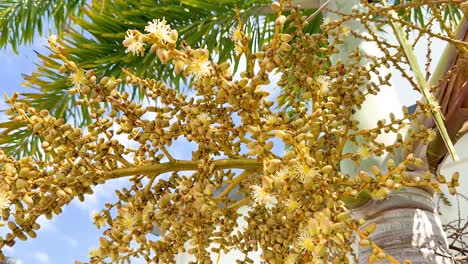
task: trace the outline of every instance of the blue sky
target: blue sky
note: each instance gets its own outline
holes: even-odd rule
[[[24,91],[27,89],[21,86],[22,79],[21,74],[30,73],[34,70],[35,67],[33,62],[36,61],[36,55],[34,51],[43,52],[47,49],[43,46],[47,43],[44,37],[41,38],[37,36],[34,43],[30,46],[20,48],[20,54],[18,55],[15,54],[9,46],[6,50],[0,50],[0,91],[2,94],[2,98],[4,93],[10,94],[15,91]],[[4,101],[2,100],[0,105],[4,106]]]
[[[13,249],[4,248],[4,252],[9,256],[17,258],[23,263],[51,264],[56,263],[70,263],[74,260],[86,261],[88,250],[97,245],[101,231],[97,230],[91,222],[90,217],[92,211],[101,209],[106,201],[115,200],[114,190],[126,185],[125,179],[111,181],[102,186],[95,188],[95,194],[87,197],[85,202],[81,203],[76,200],[70,205],[64,208],[63,213],[49,221],[42,219],[40,223],[42,227],[38,232],[38,238],[23,242],[19,241]],[[15,55],[10,48],[0,51],[0,92],[10,95],[15,91],[22,92],[28,89],[21,86],[22,78],[21,74],[31,74],[35,68],[34,64],[37,60],[34,50],[46,54],[45,46],[47,42],[45,37],[37,37],[32,45],[19,47],[19,55]],[[404,80],[395,75],[395,85],[400,93],[400,99],[407,105],[413,104],[415,99],[420,98],[417,94],[408,90]],[[173,147],[182,159],[183,153],[191,153],[186,149],[186,144],[175,144]],[[435,58],[442,53],[443,45],[435,43],[433,53]],[[3,99],[0,104],[0,109],[6,109]],[[5,234],[5,227],[0,229],[0,235]],[[424,54],[420,53],[419,57],[424,59]],[[419,54],[422,49],[416,49]],[[426,63],[422,59],[421,64]],[[0,113],[0,121],[3,118]]]

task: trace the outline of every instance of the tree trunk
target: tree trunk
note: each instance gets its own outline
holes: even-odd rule
[[[412,264],[434,263],[447,264],[452,263],[448,250],[446,236],[444,232],[431,195],[428,191],[416,188],[404,188],[391,194],[388,200],[376,201],[372,200],[360,207],[352,210],[353,217],[358,218],[363,218],[367,220],[366,226],[372,223],[378,224],[376,230],[370,237],[370,239],[399,261],[410,260]],[[360,249],[359,256],[359,263],[368,263],[368,258],[371,253],[370,248]]]

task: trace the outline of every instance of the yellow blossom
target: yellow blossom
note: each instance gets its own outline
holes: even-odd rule
[[[106,225],[106,221],[105,221],[104,217],[101,216],[98,212],[94,211],[92,213],[92,220],[94,224],[97,228],[101,228],[105,226]]]
[[[277,121],[277,117],[273,115],[269,115],[265,116],[265,123],[270,126],[274,125]]]
[[[90,250],[89,248],[88,255],[91,258],[96,258],[100,256],[100,250],[97,248],[91,248]]]
[[[11,206],[11,201],[9,199],[9,194],[5,192],[1,191],[0,192],[0,212],[4,210],[5,209],[9,208],[10,204]]]
[[[254,199],[257,203],[261,203],[268,194],[260,187],[255,185],[250,187],[253,191],[253,195],[252,193]]]
[[[252,191],[253,189],[252,195],[255,202],[260,205],[264,205],[266,208],[271,209],[276,203],[277,202],[275,197],[274,196],[269,194],[262,188],[258,186],[254,185],[255,186],[251,186]]]
[[[285,167],[282,168],[275,173],[275,176],[280,178],[280,180],[285,180],[289,178],[291,172],[290,171],[290,170]]]
[[[371,153],[369,149],[366,145],[361,145],[358,149],[358,154],[361,159],[365,160],[370,158],[371,157]]]
[[[68,78],[69,82],[73,84],[75,88],[81,88],[85,81],[84,73],[83,69],[78,69],[77,71],[70,74]]]
[[[53,34],[51,35],[50,35],[48,39],[49,43],[53,44],[55,45],[57,41],[57,36]]]
[[[148,26],[145,26],[145,31],[149,33],[152,37],[163,42],[174,42],[174,40],[170,37],[171,31],[170,25],[166,25],[167,21],[165,20],[153,19],[152,21],[148,22]]]
[[[244,46],[241,44],[243,43],[237,42],[236,41],[234,49],[236,56],[239,56],[243,54],[244,52]]]
[[[187,67],[187,71],[195,76],[197,79],[208,76],[211,74],[211,68],[212,70],[211,64],[207,57],[208,56],[200,56],[199,58],[195,58],[189,62],[189,64]]]
[[[341,35],[346,37],[349,36],[350,32],[350,28],[347,26],[340,26],[339,28],[339,32]]]
[[[127,230],[133,228],[133,227],[137,222],[137,220],[134,214],[130,212],[124,212],[121,216],[118,223],[123,229]]]
[[[312,252],[314,251],[316,242],[315,240],[306,229],[305,229],[299,237],[297,243],[297,247],[298,245],[299,249],[307,251]]]
[[[295,264],[297,260],[298,256],[298,255],[294,253],[290,253],[284,260],[284,264]]]
[[[437,99],[435,99],[435,98],[431,93],[430,98],[431,96],[431,102],[428,103],[429,110],[433,113],[440,111],[441,107]]]
[[[311,167],[306,164],[305,164],[300,163],[296,165],[296,175],[300,181],[304,183],[307,182],[308,182],[316,177],[319,173],[319,171],[315,168]]]
[[[229,35],[231,39],[234,43],[238,42],[242,42],[243,37],[243,33],[241,28],[239,24],[237,27],[231,29],[230,33]]]
[[[289,212],[293,212],[301,208],[303,204],[298,201],[289,199],[285,202],[286,207]]]
[[[320,92],[322,95],[326,95],[329,92],[331,85],[330,77],[328,76],[321,75],[317,77],[317,80],[316,80],[319,86]]]
[[[209,114],[205,113],[201,113],[197,115],[197,119],[204,124],[206,124],[210,122],[211,120],[211,116],[210,118]]]
[[[434,140],[435,140],[435,139],[437,135],[435,130],[433,129],[428,129],[427,132],[427,140],[430,142]]]
[[[124,41],[123,42],[124,47],[126,47],[126,53],[131,52],[135,55],[139,55],[143,56],[144,52],[144,45],[142,41],[142,40],[129,30],[128,32],[127,30],[127,34]]]

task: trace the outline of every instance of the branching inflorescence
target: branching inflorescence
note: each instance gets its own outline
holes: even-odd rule
[[[349,205],[366,198],[386,199],[391,192],[406,186],[418,187],[440,191],[440,183],[447,184],[452,194],[458,184],[458,174],[447,181],[442,175],[435,179],[428,171],[420,177],[411,177],[407,172],[408,168],[426,169],[423,161],[410,153],[399,162],[389,158],[384,168],[373,165],[370,171],[361,171],[355,176],[340,172],[340,162],[351,159],[357,167],[363,160],[404,149],[411,151],[414,142],[427,142],[435,137],[435,131],[418,124],[420,115],[431,115],[438,108],[433,103],[420,103],[417,112],[409,113],[405,107],[401,118],[391,114],[387,120],[381,120],[372,129],[359,129],[359,121],[351,118],[369,95],[378,94],[380,86],[389,83],[390,75],[371,83],[371,75],[378,74],[381,67],[408,65],[408,61],[400,47],[379,37],[373,30],[362,36],[342,24],[347,20],[358,19],[363,25],[388,23],[388,10],[401,11],[429,1],[417,1],[392,7],[369,6],[368,13],[355,12],[335,21],[327,21],[322,26],[322,33],[312,35],[302,32],[305,19],[296,6],[283,15],[287,3],[273,3],[273,10],[278,13],[272,42],[255,53],[248,48],[249,36],[242,29],[242,22],[231,33],[238,56],[245,55],[247,68],[234,79],[229,62],[214,63],[211,51],[187,46],[178,42],[178,34],[165,20],[151,20],[144,32],[129,30],[122,44],[138,57],[153,51],[162,63],[171,63],[175,74],[183,74],[192,79],[191,86],[196,95],[191,97],[154,79],[142,79],[128,71],[126,80],[98,76],[92,71],[79,68],[62,50],[55,37],[48,39],[54,55],[64,62],[60,72],[69,76],[71,96],[76,96],[78,104],[89,109],[93,122],[84,128],[77,128],[52,116],[45,110],[35,109],[25,104],[17,93],[7,100],[12,106],[7,112],[14,121],[25,123],[42,142],[42,149],[48,159],[38,161],[28,156],[18,160],[0,153],[0,208],[3,220],[1,226],[7,222],[10,232],[0,239],[0,248],[14,245],[16,240],[36,236],[38,216],[44,215],[50,218],[76,197],[83,201],[85,194],[93,193],[91,187],[115,178],[128,177],[133,187],[117,191],[118,201],[106,204],[106,208],[93,216],[96,227],[105,229],[98,248],[90,253],[92,263],[128,263],[131,257],[141,257],[152,263],[171,263],[178,252],[186,251],[195,256],[199,263],[209,263],[211,252],[219,253],[237,249],[246,254],[245,261],[249,262],[248,252],[261,249],[262,259],[269,263],[347,263],[354,255],[352,247],[357,235],[360,246],[374,248],[370,261],[387,258],[393,263],[398,263],[367,238],[376,225],[359,230],[365,220],[350,217]],[[348,35],[376,43],[386,55],[380,58],[366,57],[357,50],[349,55],[348,62],[330,60]],[[179,160],[172,157],[167,147],[180,137],[197,144],[190,160]],[[462,50],[467,48],[467,44],[452,39],[449,31],[444,35],[401,20],[402,26],[451,42]],[[123,83],[139,88],[154,104],[146,106],[131,100],[131,94],[115,89]],[[269,94],[264,88],[269,84],[272,72],[282,73],[278,84],[282,89],[276,103],[268,98]],[[383,144],[376,139],[383,133],[397,133],[397,140],[391,144]],[[246,227],[239,228],[239,208],[247,205],[251,208],[245,217]],[[114,137],[121,134],[138,143],[138,148],[127,147]],[[357,151],[347,153],[343,151],[345,144],[355,144]],[[286,145],[284,153],[275,153],[273,146]],[[161,237],[149,236],[155,226],[160,229]],[[360,64],[363,59],[373,61],[370,67]],[[405,73],[411,84],[418,90],[417,84]],[[171,173],[170,177],[160,178],[162,173]],[[234,199],[232,193],[240,195],[241,199]]]

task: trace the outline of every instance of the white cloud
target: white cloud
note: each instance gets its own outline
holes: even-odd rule
[[[56,222],[56,218],[51,218],[53,219],[49,220],[43,215],[42,215],[38,218],[37,222],[41,227],[41,229],[40,230],[44,232],[56,232],[58,231]]]
[[[4,246],[2,249],[3,251],[7,256],[10,255],[10,256],[14,254],[15,251],[13,247]]]
[[[35,36],[34,40],[35,39],[36,39],[33,44],[33,46],[35,50],[40,49],[44,49],[49,46],[48,41],[48,37],[50,36],[46,35],[48,36],[43,36],[41,37]]]
[[[49,255],[47,253],[40,251],[36,251],[34,254],[34,258],[36,259],[38,263],[42,263],[46,264],[49,263]]]
[[[0,112],[0,122],[5,122],[9,120],[9,118],[4,112]],[[5,91],[5,90],[0,87],[0,92],[3,94],[10,94]],[[3,108],[3,110],[7,108],[7,106],[2,104],[0,107],[2,110]]]
[[[79,244],[78,241],[79,240],[74,239],[74,238],[67,235],[63,235],[61,239],[65,241],[69,246],[73,248],[77,248]]]
[[[115,190],[120,189],[124,187],[129,185],[129,182],[127,178],[121,178],[109,181],[104,184],[98,185],[93,188],[93,195],[85,195],[85,199],[84,202],[80,202],[78,199],[74,199],[72,202],[75,206],[84,211],[88,214],[90,214],[94,211],[100,211],[103,207],[105,202],[108,202],[116,199]]]

